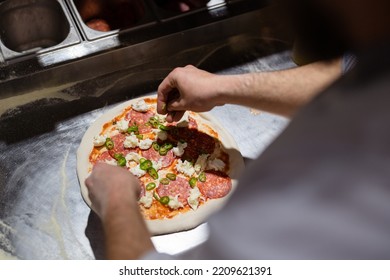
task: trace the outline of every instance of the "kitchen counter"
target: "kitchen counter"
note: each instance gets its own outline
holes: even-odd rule
[[[109,106],[96,99],[88,98],[62,102],[54,98],[40,110],[40,101],[31,102],[23,114],[16,108],[8,112],[6,118],[0,119],[0,258],[35,259],[100,259],[103,255],[103,240],[101,226],[97,217],[92,213],[81,197],[76,171],[76,151],[83,135],[91,123],[106,111],[130,96],[122,97],[112,97]],[[236,140],[244,157],[249,160],[259,155],[287,124],[288,120],[274,115],[238,106],[226,105],[212,110],[212,114],[216,116]],[[207,223],[187,232],[153,237],[153,243],[160,252],[177,253],[197,245],[207,238]],[[264,57],[223,69],[220,73],[226,74],[273,70],[294,67],[288,51]],[[135,95],[156,94],[153,90],[144,89]],[[73,90],[78,91],[76,86]]]

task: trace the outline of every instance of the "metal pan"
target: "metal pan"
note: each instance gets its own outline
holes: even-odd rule
[[[63,0],[9,0],[0,3],[0,48],[5,60],[10,60],[22,56],[45,52],[79,43],[81,40],[75,28],[71,18]]]

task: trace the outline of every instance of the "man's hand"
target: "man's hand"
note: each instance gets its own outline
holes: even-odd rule
[[[118,207],[122,204],[137,204],[137,199],[140,189],[139,181],[129,172],[126,169],[102,163],[97,163],[94,167],[92,173],[85,181],[94,210],[103,221],[108,213],[113,208]]]
[[[221,77],[196,68],[196,67],[190,65],[183,68],[176,68],[163,80],[158,89],[158,96],[157,111],[161,114],[167,114],[167,121],[170,122],[180,120],[186,110],[189,110],[197,112],[203,112],[211,110],[214,107],[218,105],[222,105],[218,98],[222,84]]]
[[[117,167],[102,163],[97,163],[91,174],[85,181],[94,210],[101,218],[105,234],[105,251],[107,259],[137,259],[153,249],[153,245],[150,238],[150,234],[147,229],[146,225],[140,211],[137,199],[140,189],[139,182],[130,172],[123,168]]]

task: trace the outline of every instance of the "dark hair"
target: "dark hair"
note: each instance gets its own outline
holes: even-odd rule
[[[321,8],[317,0],[282,0],[284,12],[291,24],[294,36],[301,47],[310,55],[315,56],[319,59],[331,59],[340,56],[348,50],[346,42],[342,35],[340,25],[332,14]]]

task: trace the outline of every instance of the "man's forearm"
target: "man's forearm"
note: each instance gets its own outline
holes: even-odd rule
[[[150,235],[147,229],[144,221],[139,211],[138,203],[135,203],[135,205],[121,204],[109,211],[103,221],[105,236],[106,259],[137,259],[153,249],[153,245],[150,238]]]
[[[220,99],[222,103],[238,104],[287,116],[291,116],[301,107],[309,102],[313,97],[324,89],[337,79],[341,74],[341,66],[340,59],[328,62],[318,62],[304,66],[286,70],[271,72],[253,73],[241,75],[221,76],[221,86]]]

